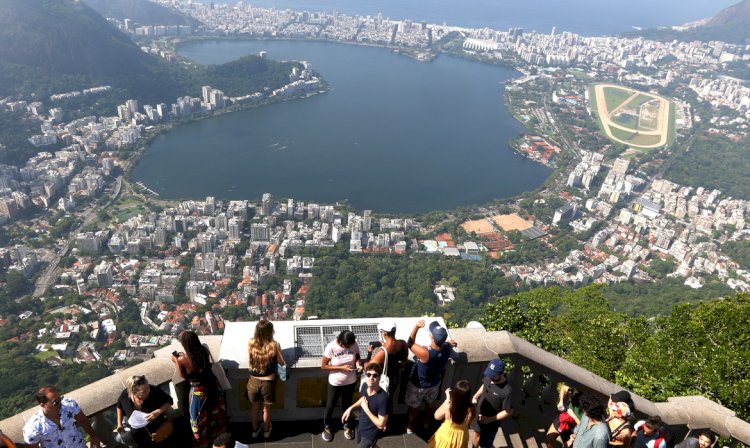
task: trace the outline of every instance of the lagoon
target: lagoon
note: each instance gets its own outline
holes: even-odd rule
[[[509,113],[503,101],[504,82],[520,75],[515,70],[444,56],[429,63],[419,62],[385,49],[323,42],[291,41],[209,41],[188,43],[178,49],[182,55],[202,63],[221,63],[266,50],[270,58],[282,60],[307,60],[329,83],[332,89],[326,94],[192,122],[156,137],[131,175],[166,198],[203,198],[208,195],[226,199],[257,198],[266,191],[278,196],[322,203],[348,200],[354,207],[378,212],[413,213],[484,203],[494,199],[513,196],[539,187],[552,171],[512,152],[506,142],[525,130]]]

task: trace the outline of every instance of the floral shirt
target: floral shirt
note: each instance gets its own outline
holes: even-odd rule
[[[46,417],[41,409],[40,409],[28,420],[23,429],[24,441],[28,444],[39,444],[41,448],[86,448],[83,436],[77,427],[75,417],[81,410],[76,401],[68,398],[63,398],[61,403],[60,416],[60,426]]]

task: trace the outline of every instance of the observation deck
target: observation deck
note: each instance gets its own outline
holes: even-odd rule
[[[322,350],[341,330],[350,329],[357,335],[361,350],[365,351],[368,343],[377,339],[376,325],[381,321],[397,322],[397,338],[406,340],[418,318],[375,318],[369,319],[290,321],[274,322],[276,340],[280,342],[289,370],[289,379],[277,385],[277,402],[272,409],[273,432],[268,440],[250,438],[249,403],[244,393],[247,379],[247,341],[253,334],[255,322],[227,322],[224,335],[201,337],[215,359],[221,360],[233,389],[226,392],[230,430],[239,441],[256,446],[295,448],[318,447],[355,447],[355,442],[345,439],[341,430],[329,444],[319,437],[323,427],[322,418],[326,397],[327,373],[319,369]],[[478,325],[448,331],[458,344],[441,386],[442,391],[461,379],[469,380],[474,390],[479,386],[487,361],[498,356],[508,361],[512,368],[507,373],[514,390],[512,418],[505,420],[495,442],[496,447],[543,448],[545,433],[556,412],[556,383],[561,382],[600,394],[603,399],[622,388],[576,365],[546,351],[506,331],[487,331]],[[170,359],[172,350],[182,350],[177,341],[157,351],[154,358],[73,391],[63,391],[66,396],[76,399],[85,413],[91,418],[95,429],[109,447],[117,446],[112,437],[115,404],[130,375],[145,375],[150,383],[166,388],[175,400],[174,413],[184,414],[187,385],[179,375]],[[706,429],[731,439],[733,444],[742,443],[750,446],[750,424],[738,418],[733,411],[701,396],[672,397],[665,402],[653,402],[631,393],[639,417],[655,415],[661,416],[673,441],[678,442],[692,431]],[[437,425],[413,435],[404,435],[406,406],[399,386],[387,436],[377,443],[381,448],[424,447],[425,442]],[[22,426],[38,408],[34,407],[0,422],[0,429],[16,443],[22,441]],[[428,330],[420,330],[416,343],[428,344]]]

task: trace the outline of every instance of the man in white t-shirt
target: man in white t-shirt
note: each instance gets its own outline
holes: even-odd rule
[[[344,330],[338,335],[337,339],[329,343],[326,347],[323,354],[321,368],[329,372],[327,400],[324,416],[325,427],[321,436],[325,442],[330,442],[333,438],[333,430],[331,426],[335,421],[332,417],[334,408],[340,398],[342,409],[348,409],[352,404],[352,398],[356,387],[358,370],[361,371],[360,352],[354,333],[348,330]],[[354,425],[353,421],[348,421],[345,430],[345,437],[350,440],[354,438]]]

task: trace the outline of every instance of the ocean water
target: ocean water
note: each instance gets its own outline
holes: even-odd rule
[[[446,23],[450,25],[470,27],[488,27],[501,30],[511,27],[520,27],[530,31],[549,32],[553,26],[559,31],[569,31],[587,35],[607,35],[632,31],[633,27],[649,27],[678,25],[712,16],[725,7],[735,4],[739,0],[635,0],[623,1],[601,0],[255,0],[243,2],[254,6],[313,11],[337,11],[350,14],[375,15],[379,13],[394,19],[409,19],[431,23]],[[236,3],[236,1],[213,0],[218,3]]]

